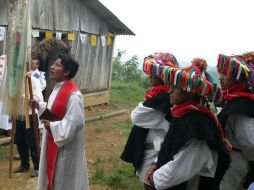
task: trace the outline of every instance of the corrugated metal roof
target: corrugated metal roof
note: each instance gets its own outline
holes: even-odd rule
[[[108,24],[117,35],[135,35],[135,33],[134,33],[123,23],[109,10],[100,2],[97,0],[82,0],[85,4],[86,6],[92,10]]]

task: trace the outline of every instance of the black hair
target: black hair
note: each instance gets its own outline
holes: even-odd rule
[[[76,74],[78,70],[79,66],[78,62],[74,59],[68,54],[64,53],[60,54],[57,58],[57,59],[61,59],[61,64],[63,65],[64,71],[70,72],[68,76],[66,77],[69,79],[73,78]]]
[[[37,58],[32,58],[32,60],[36,60],[37,61],[37,65],[40,65],[40,60]]]

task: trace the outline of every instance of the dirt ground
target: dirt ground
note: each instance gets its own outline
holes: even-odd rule
[[[86,156],[88,167],[88,172],[89,178],[93,170],[93,166],[97,158],[104,160],[110,159],[111,155],[111,151],[112,146],[116,146],[124,143],[125,139],[123,138],[114,131],[114,129],[110,130],[101,130],[104,126],[108,126],[122,122],[129,118],[129,113],[122,114],[101,120],[87,122],[85,128],[85,138]],[[8,178],[9,160],[0,161],[0,190],[35,190],[37,183],[37,178],[30,178],[30,172],[26,173],[18,174],[13,174],[11,179]],[[85,109],[85,117],[87,118],[117,111],[122,110],[111,105],[105,106],[100,106],[102,105],[91,108],[93,109]],[[94,185],[90,186],[90,190],[102,190],[106,189],[105,187],[98,185]],[[13,160],[13,168],[19,167],[19,161]]]

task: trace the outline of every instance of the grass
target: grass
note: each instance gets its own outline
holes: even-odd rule
[[[108,189],[117,190],[138,190],[142,189],[142,184],[138,181],[137,177],[133,174],[133,168],[130,164],[124,163],[120,163],[120,160],[117,160],[113,159],[112,162],[114,161],[114,164],[111,170],[106,170],[105,163],[106,165],[105,161],[103,161],[97,158],[96,162],[94,165],[94,172],[90,181],[91,184],[98,184],[109,187],[108,188]]]
[[[143,184],[140,183],[138,179],[134,173],[134,169],[131,164],[129,164],[120,160],[119,156],[122,152],[125,145],[125,142],[116,146],[113,146],[111,150],[111,158],[107,160],[101,158],[97,158],[95,163],[94,163],[92,175],[89,181],[92,184],[98,184],[103,186],[111,190],[138,190],[143,189]],[[139,102],[143,101],[145,89],[137,83],[127,83],[119,81],[112,81],[110,93],[111,98],[110,104],[118,108],[123,108],[131,110],[136,106],[137,106]],[[130,132],[132,125],[131,121],[132,120],[128,119],[122,122],[109,125],[102,128],[95,128],[95,133],[99,134],[106,130],[112,131],[112,135],[117,136],[121,136],[126,139]]]
[[[142,189],[142,184],[140,183],[135,175],[133,175],[133,166],[120,160],[119,156],[124,148],[125,144],[121,144],[118,146],[114,146],[111,150],[111,159],[107,160],[103,160],[103,158],[97,158],[97,159],[93,167],[93,171],[90,180],[89,180],[91,184],[97,184],[102,185],[108,189],[117,190],[138,190]],[[123,108],[131,110],[140,102],[143,101],[143,97],[145,89],[136,83],[126,83],[118,81],[112,81],[110,93],[110,104],[118,108]],[[129,134],[132,124],[130,118],[125,121],[120,123],[116,123],[102,128],[95,128],[95,133],[99,134],[106,130],[109,130],[113,132],[113,135],[119,135],[124,137],[122,138],[127,138]]]
[[[110,103],[119,107],[131,108],[135,107],[138,103],[144,100],[144,95],[145,89],[137,83],[132,83],[117,81],[112,81],[110,93],[111,98]]]
[[[9,160],[9,146],[0,146],[0,161],[4,161]]]
[[[131,119],[129,118],[125,121],[120,123],[114,124],[110,126],[108,126],[108,129],[116,129],[116,128],[120,130],[115,131],[116,135],[120,135],[124,137],[128,137],[130,132],[130,130],[132,126]]]
[[[92,175],[89,181],[92,184],[97,184],[102,185],[108,189],[113,190],[139,190],[143,188],[143,185],[139,182],[138,178],[134,174],[134,169],[131,164],[129,164],[120,160],[119,156],[124,148],[125,144],[120,144],[111,148],[110,153],[111,151],[111,157],[107,160],[101,158],[97,158],[95,163],[94,163]],[[101,128],[96,128],[102,130],[111,130],[114,135],[121,135],[125,138],[127,138],[131,129],[131,123],[130,118],[122,122]]]
[[[102,130],[101,128],[95,128],[95,133],[99,134],[103,131]]]

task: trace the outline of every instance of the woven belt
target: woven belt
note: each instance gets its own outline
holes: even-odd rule
[[[152,143],[148,143],[146,144],[145,145],[145,150],[153,150],[154,148],[154,144]]]

